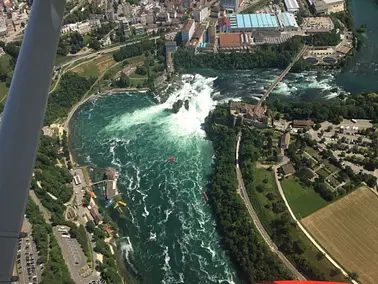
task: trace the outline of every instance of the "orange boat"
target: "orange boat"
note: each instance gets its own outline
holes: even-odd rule
[[[174,157],[170,157],[169,159],[168,157],[168,162],[172,162],[176,160]]]

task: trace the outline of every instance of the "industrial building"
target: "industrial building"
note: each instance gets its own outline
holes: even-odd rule
[[[285,5],[288,12],[293,13],[295,13],[299,11],[299,7],[300,8],[298,3],[297,0],[284,0]]]
[[[183,43],[190,41],[194,33],[195,28],[195,24],[194,20],[190,19],[188,19],[185,23],[181,31],[181,38]]]
[[[294,14],[286,12],[281,13],[276,14],[278,15],[268,13],[252,14],[243,14],[231,15],[229,19],[230,21],[230,32],[249,32],[266,31],[270,32],[283,31],[295,31],[299,29],[299,27],[296,21]]]
[[[344,4],[344,0],[308,0],[309,3],[313,8],[318,15],[328,15],[334,13],[341,12],[345,10]]]
[[[299,28],[294,15],[290,13],[286,12],[282,13],[279,13],[277,16],[278,19],[282,30],[287,31],[297,31]]]
[[[230,32],[244,32],[262,30],[279,30],[280,26],[277,17],[273,14],[268,13],[264,14],[263,13],[259,14],[242,14],[232,15],[229,17],[230,21]]]

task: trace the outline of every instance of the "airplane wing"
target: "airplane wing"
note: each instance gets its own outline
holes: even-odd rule
[[[16,253],[18,240],[21,229],[37,148],[45,113],[49,90],[64,11],[65,0],[35,0],[26,30],[3,114],[0,126],[0,251],[0,283],[10,283],[12,275]]]

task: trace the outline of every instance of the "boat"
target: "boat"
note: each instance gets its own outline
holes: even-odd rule
[[[176,160],[174,157],[170,157],[169,159],[168,157],[168,162],[172,162]]]
[[[107,208],[112,205],[113,201],[114,200],[110,200],[109,203],[104,207]]]
[[[118,205],[119,204],[123,206],[126,206],[126,203],[122,201],[118,201]]]
[[[91,119],[91,113],[89,113],[88,118],[89,119]]]
[[[209,199],[206,193],[207,192],[203,192],[205,200],[208,201]]]

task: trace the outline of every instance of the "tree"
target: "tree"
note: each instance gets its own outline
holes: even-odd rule
[[[325,254],[319,251],[318,253],[317,251],[316,257],[318,261],[322,260],[323,258],[324,260]]]
[[[122,72],[117,84],[119,86],[117,87],[124,88],[129,87],[131,85],[131,81],[129,77],[124,73]]]
[[[336,268],[332,268],[334,269],[331,269],[329,274],[332,278],[333,277],[340,275],[341,273],[340,269]]]
[[[265,186],[261,184],[257,186],[256,189],[257,191],[261,193],[262,192],[265,190]]]
[[[359,276],[356,272],[349,272],[348,274],[349,280],[358,280]]]
[[[89,220],[86,224],[86,229],[89,233],[93,233],[95,230],[95,225],[93,221],[91,220]]]
[[[303,242],[299,239],[293,242],[293,248],[295,253],[299,255],[303,254],[303,253],[306,249],[306,248]]]
[[[145,67],[143,66],[138,66],[136,69],[135,73],[141,75],[146,75],[147,73],[147,71]]]
[[[89,47],[97,51],[98,50],[101,48],[101,44],[100,44],[99,40],[96,39],[98,38],[91,38],[89,42]]]

